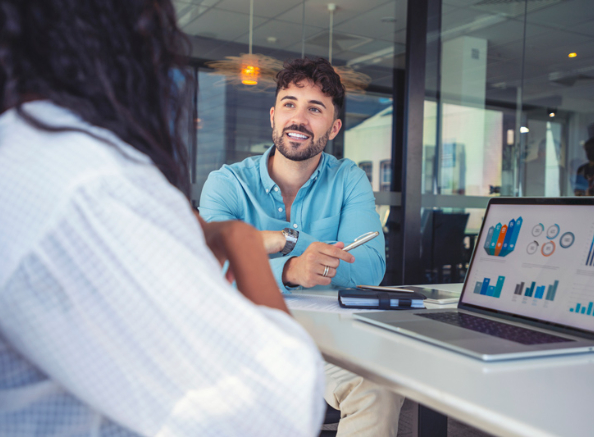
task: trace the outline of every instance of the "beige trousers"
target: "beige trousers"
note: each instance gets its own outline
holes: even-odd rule
[[[341,419],[338,426],[337,437],[353,436],[362,437],[397,437],[398,423],[401,408],[404,401],[404,397],[367,380],[360,376],[329,363],[325,363],[326,384],[324,397],[328,404],[341,412]]]

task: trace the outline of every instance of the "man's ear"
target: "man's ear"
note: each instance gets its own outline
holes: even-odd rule
[[[329,134],[329,139],[331,140],[335,138],[339,132],[342,126],[342,122],[339,118],[335,120],[332,126],[330,136]]]
[[[274,117],[274,107],[271,107],[270,112],[270,120],[271,126],[273,129],[274,125],[274,121],[273,123]]]

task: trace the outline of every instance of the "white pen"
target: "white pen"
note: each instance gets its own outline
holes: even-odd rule
[[[375,231],[377,232],[369,232],[360,236],[353,241],[355,242],[353,242],[344,248],[343,250],[348,252],[349,251],[371,240],[379,235],[379,232]]]
[[[357,288],[368,290],[383,291],[391,291],[404,292],[413,293],[416,291],[410,289],[395,287],[397,286],[381,286],[361,285],[357,285]]]

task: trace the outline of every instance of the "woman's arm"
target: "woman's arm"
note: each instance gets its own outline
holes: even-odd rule
[[[231,221],[206,223],[199,215],[195,213],[203,230],[206,243],[221,264],[229,260],[229,271],[236,280],[238,290],[246,297],[256,305],[262,305],[278,309],[290,314],[288,310],[271,271],[264,242],[268,241],[269,249],[274,250],[280,241],[272,236],[266,236],[248,224],[238,221]]]

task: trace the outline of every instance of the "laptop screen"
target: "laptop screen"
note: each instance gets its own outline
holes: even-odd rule
[[[562,200],[553,201],[526,199],[524,204],[518,203],[506,204],[504,199],[490,202],[466,279],[461,303],[499,311],[592,332],[594,328],[594,201]]]

